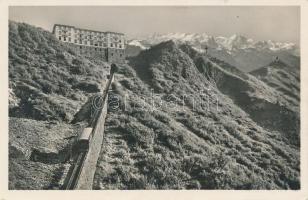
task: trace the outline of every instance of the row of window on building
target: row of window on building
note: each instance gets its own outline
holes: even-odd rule
[[[76,33],[73,35],[77,38],[84,39],[93,39],[106,40],[106,34],[104,33],[96,33],[90,32],[86,34],[85,35],[81,33]],[[71,32],[67,32],[66,30],[59,30],[59,35],[64,35],[71,36]],[[123,41],[119,38],[117,42],[121,42]]]
[[[99,42],[97,43],[93,42],[93,40],[88,41],[84,40],[80,40],[74,39],[74,43],[79,44],[90,45],[94,46],[105,47],[105,48],[107,47],[107,43]],[[122,48],[122,44],[117,44],[119,45],[112,43],[111,42],[110,47],[114,48],[112,47],[118,48]],[[68,38],[64,37],[63,36],[63,41],[68,42],[72,42],[72,40],[69,36]],[[59,36],[59,40],[62,40],[62,36]]]
[[[85,36],[81,34],[75,34],[75,38],[80,39],[91,39],[89,40],[93,39],[107,41],[107,40],[106,36],[90,36],[92,35]],[[71,35],[70,33],[66,34],[63,34],[59,33],[59,35],[62,35],[64,37],[70,37]],[[122,41],[123,40],[119,39],[115,41],[121,43]]]
[[[98,51],[102,52],[104,50],[100,48],[92,48],[93,51]],[[119,57],[121,57],[124,55],[121,53],[117,55],[121,56]],[[82,52],[83,47],[81,46],[79,47]],[[114,53],[109,54],[112,56],[114,56]],[[88,49],[85,50],[88,51]]]
[[[63,31],[64,32],[70,31],[80,33],[84,33],[91,34],[95,35],[104,34],[104,32],[93,31],[80,29],[71,27],[63,26],[58,26],[60,30],[59,31],[59,32]]]

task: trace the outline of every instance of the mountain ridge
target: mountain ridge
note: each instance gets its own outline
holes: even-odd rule
[[[269,85],[267,73],[252,74],[241,71],[237,66],[209,54],[200,53],[188,44],[182,44],[172,41],[165,41],[141,52],[136,56],[129,58],[127,63],[120,65],[109,93],[108,112],[105,125],[104,138],[93,184],[93,189],[264,189],[300,189],[300,179],[299,110],[295,102],[291,101],[284,92],[277,89],[283,83],[275,82],[277,87]],[[9,160],[10,164],[9,180],[11,189],[57,189],[59,185],[58,181],[64,169],[60,164],[36,162],[27,157],[35,146],[39,151],[58,154],[69,153],[66,148],[62,149],[56,148],[72,144],[74,137],[81,127],[73,121],[84,118],[84,112],[76,113],[79,107],[87,110],[92,95],[101,88],[96,87],[107,72],[104,67],[107,63],[92,59],[90,60],[61,43],[51,34],[29,25],[10,23],[9,62],[10,100]],[[270,64],[270,68],[287,71],[294,66],[283,61]],[[294,77],[298,76],[299,67],[295,69]],[[278,78],[285,76],[276,72]],[[65,105],[66,100],[72,104]],[[31,105],[36,113],[25,111],[33,111]]]
[[[294,50],[294,54],[298,56],[298,51],[297,53],[299,47],[294,43],[288,42],[278,42],[270,40],[264,40],[256,41],[250,38],[248,38],[242,35],[235,34],[229,37],[217,36],[211,36],[204,33],[203,34],[193,33],[169,33],[167,34],[155,34],[148,36],[141,39],[132,39],[128,41],[129,45],[139,46],[143,49],[147,49],[149,46],[147,45],[154,45],[164,41],[171,40],[183,42],[188,42],[192,43],[199,42],[201,47],[205,47],[202,45],[207,45],[208,47],[217,48],[224,48],[230,51],[233,49],[243,49],[252,48],[269,49],[273,51],[284,50]],[[206,49],[200,48],[198,49],[202,52]]]
[[[234,35],[228,38],[220,36],[216,37],[210,36],[206,34],[193,34],[177,33],[173,34],[158,34],[135,40],[128,41],[128,48],[133,48],[135,52],[131,54],[129,49],[127,52],[128,56],[134,56],[138,54],[138,48],[139,52],[159,43],[165,41],[171,40],[181,44],[189,44],[196,50],[201,53],[206,53],[235,66],[242,71],[247,72],[260,68],[273,61],[278,57],[288,64],[292,66],[294,65],[299,66],[299,47],[292,43],[274,42],[270,40],[266,41],[255,41],[240,35]]]
[[[122,66],[116,78],[117,82],[113,84],[112,98],[120,99],[120,106],[110,112],[106,120],[106,138],[96,172],[94,188],[99,189],[127,189],[131,188],[166,189],[170,188],[177,189],[280,189],[294,189],[299,188],[299,150],[298,145],[299,131],[294,128],[294,133],[289,135],[282,125],[288,120],[280,116],[280,110],[292,108],[284,98],[281,105],[274,105],[281,94],[253,76],[232,68],[226,63],[197,52],[187,45],[182,45],[172,41],[167,41],[156,45],[134,57],[130,58],[128,65]],[[115,156],[115,149],[122,149],[123,155]],[[291,110],[294,116],[298,116],[297,112]],[[292,123],[299,123],[296,118]],[[118,180],[112,179],[116,175]]]

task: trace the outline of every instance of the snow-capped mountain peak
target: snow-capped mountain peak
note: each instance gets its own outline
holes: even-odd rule
[[[205,46],[213,49],[220,50],[224,49],[231,54],[240,50],[250,49],[263,50],[265,49],[273,51],[286,50],[297,52],[298,47],[295,44],[291,43],[275,42],[270,40],[264,41],[255,41],[242,35],[236,34],[229,37],[218,36],[216,37],[208,35],[205,33],[177,33],[157,34],[157,33],[146,37],[140,40],[133,40],[129,41],[128,45],[138,46],[142,49],[146,49],[153,45],[157,44],[164,41],[171,40],[180,43],[187,43],[191,45],[195,48],[200,50],[204,50]]]
[[[143,41],[139,40],[132,40],[128,42],[128,45],[133,46],[140,47],[140,49],[144,50],[149,48],[147,47],[145,47],[141,42]]]
[[[205,52],[209,55],[228,63],[243,71],[251,71],[264,66],[271,62],[278,57],[280,59],[284,62],[291,65],[295,64],[299,65],[298,57],[300,53],[299,47],[293,43],[285,42],[278,42],[270,40],[256,41],[239,34],[235,34],[228,37],[222,36],[211,36],[205,33],[177,33],[157,34],[157,33],[146,37],[128,41],[128,47],[126,52],[130,56],[138,55],[140,51],[150,48],[152,46],[165,41],[172,40],[178,44],[187,44],[197,51],[201,53]]]

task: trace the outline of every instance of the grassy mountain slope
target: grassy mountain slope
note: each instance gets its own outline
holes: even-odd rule
[[[200,55],[188,46],[179,46],[172,42],[164,42],[149,49],[130,59],[129,65],[120,66],[120,70],[116,77],[111,94],[104,141],[94,180],[94,189],[300,189],[299,151],[299,110],[295,100],[278,88],[281,84],[272,85],[268,77],[259,79],[215,58]],[[101,89],[101,82],[108,66],[106,63],[79,55],[69,47],[60,42],[50,33],[26,24],[9,22],[9,82],[10,90],[9,109],[10,113],[9,130],[9,189],[57,189],[64,170],[67,166],[67,150],[80,128],[70,122],[82,122],[92,96]],[[284,127],[285,120],[289,123]]]
[[[290,143],[288,138],[279,130],[269,130],[251,115],[245,106],[237,101],[243,97],[238,97],[235,93],[243,94],[245,99],[251,100],[255,99],[272,104],[279,95],[275,90],[250,75],[243,74],[239,71],[224,70],[221,62],[210,60],[204,62],[174,43],[169,41],[159,44],[131,59],[129,65],[122,66],[113,86],[106,126],[105,136],[94,182],[94,189],[226,189],[299,189],[299,146]],[[199,73],[202,68],[210,73]],[[259,111],[263,109],[256,106],[254,110]]]
[[[298,56],[292,55],[289,51],[285,50],[274,51],[268,50],[264,50],[258,51],[240,50],[234,55],[233,55],[235,62],[239,66],[238,68],[246,72],[254,71],[255,70],[273,61],[274,58],[279,57],[281,60],[289,65],[297,66],[297,68],[300,64],[300,61]],[[223,57],[219,57],[222,58],[223,60]]]
[[[261,68],[251,72],[251,74],[255,76],[272,87],[284,94],[285,96],[290,98],[294,103],[297,107],[299,107],[300,99],[300,71],[299,67],[295,66],[290,66],[279,60],[271,63],[267,66]]]
[[[73,51],[72,49],[58,41],[53,35],[46,31],[24,24],[10,22],[9,26],[9,71],[10,87],[12,94],[19,103],[18,106],[11,106],[10,112],[10,116],[21,117],[43,120],[61,120],[70,121],[77,110],[81,103],[85,102],[89,93],[99,92],[102,79],[105,72],[104,66],[106,65],[102,61],[100,66],[94,63]]]
[[[50,33],[41,29],[23,23],[9,22],[9,90],[10,94],[9,101],[9,185],[10,189],[46,189],[57,188],[60,179],[67,162],[65,158],[69,153],[67,148],[80,130],[80,127],[70,123],[75,117],[75,115],[87,100],[97,92],[101,91],[101,85],[106,73],[107,64],[98,60],[94,63],[92,60],[80,55],[68,46],[60,42]]]
[[[222,93],[227,95],[232,99],[234,103],[248,113],[252,119],[265,128],[275,131],[275,130],[281,132],[292,144],[299,145],[299,136],[300,124],[298,103],[291,99],[286,95],[278,90],[279,88],[273,88],[258,79],[251,75],[242,73],[234,67],[212,58],[207,58],[201,55],[197,57],[194,53],[194,58],[196,66],[201,73],[209,80],[214,81],[215,85]],[[294,78],[299,76],[299,72],[296,77],[295,73],[293,79],[283,79],[285,83],[292,84]],[[299,98],[299,92],[293,94]],[[190,54],[194,50],[189,50]],[[272,80],[270,77],[268,80]]]

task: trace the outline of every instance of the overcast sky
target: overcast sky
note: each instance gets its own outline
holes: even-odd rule
[[[155,33],[168,33],[172,32],[193,33],[204,33],[215,36],[230,36],[234,34],[239,34],[257,40],[272,40],[286,42],[293,42],[299,44],[300,24],[300,7],[262,7],[252,6],[248,7],[230,6],[222,6],[168,7],[155,7],[151,6],[145,7],[138,7],[92,6],[43,6],[27,6],[25,7],[10,7],[9,12],[9,19],[16,21],[28,23],[52,31],[53,24],[57,23],[71,25],[84,28],[102,31],[111,31],[124,32],[130,39]]]

